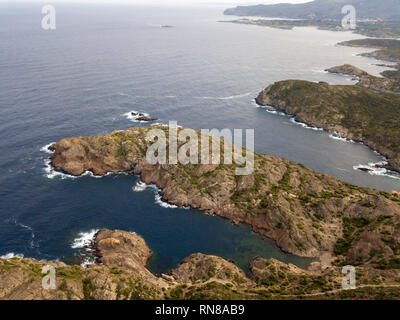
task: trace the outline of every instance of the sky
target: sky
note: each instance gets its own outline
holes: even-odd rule
[[[17,2],[22,3],[26,2],[35,3],[41,3],[54,4],[63,2],[76,3],[118,3],[147,4],[160,4],[164,5],[173,4],[183,5],[194,4],[206,4],[237,5],[260,4],[272,4],[285,2],[286,3],[303,3],[311,0],[258,0],[0,0],[0,3],[4,2],[11,3],[15,3]]]

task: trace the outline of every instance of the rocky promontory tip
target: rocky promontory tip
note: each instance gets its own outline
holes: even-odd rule
[[[363,76],[368,75],[368,73],[356,67],[349,64],[345,64],[343,65],[334,67],[324,70],[331,73],[334,73],[347,75],[359,77]]]

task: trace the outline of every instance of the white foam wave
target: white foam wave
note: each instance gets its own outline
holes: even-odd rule
[[[149,121],[137,120],[141,117],[149,117],[151,116],[147,113],[137,111],[133,110],[123,114],[127,119],[133,122],[142,123],[147,123],[151,121]]]
[[[354,143],[356,142],[350,139],[344,138],[346,137],[342,137],[337,133],[331,133],[333,134],[329,134],[329,137],[335,140],[341,141],[343,142],[347,142]]]
[[[274,107],[268,105],[262,106],[264,105],[258,105],[256,101],[255,102],[255,98],[253,101],[252,99],[252,104],[259,108],[263,109],[272,114],[274,114],[282,116],[287,116],[287,114],[281,111],[277,111]]]
[[[40,149],[40,151],[50,154],[51,154],[55,153],[48,148],[57,142],[52,142],[44,146]]]
[[[354,170],[359,170],[367,172],[371,175],[383,176],[395,179],[400,180],[400,175],[396,172],[380,167],[386,165],[389,163],[385,160],[374,163],[371,162],[365,165],[361,164],[354,166],[353,167]]]
[[[94,240],[94,238],[99,229],[93,229],[87,232],[82,232],[78,233],[78,237],[74,239],[71,245],[71,248],[75,249],[79,249],[86,248],[91,245]]]
[[[164,202],[162,199],[162,197],[160,193],[158,191],[155,196],[155,203],[159,204],[161,207],[168,208],[178,208],[178,206],[171,204],[167,203],[169,202]]]
[[[62,173],[57,171],[52,167],[50,159],[46,159],[44,160],[45,166],[43,170],[45,171],[45,176],[50,179],[60,178],[61,179],[73,179],[77,178],[77,177],[67,174]]]
[[[136,185],[132,187],[132,190],[136,192],[141,192],[147,189],[148,185],[141,181],[138,181]]]
[[[293,118],[290,118],[290,121],[295,124],[298,125],[302,126],[303,128],[312,130],[317,131],[323,131],[323,128],[321,128],[310,126],[304,123],[300,122],[296,120],[295,121],[295,117],[291,117]]]
[[[141,192],[149,188],[152,189],[155,195],[155,203],[165,208],[179,208],[177,205],[171,204],[167,202],[162,200],[161,189],[159,189],[156,185],[152,184],[147,184],[141,181],[138,181],[135,186],[131,187],[134,192]],[[188,207],[180,207],[183,209],[191,209]]]
[[[103,177],[115,174],[126,174],[124,173],[119,173],[107,172],[106,174],[99,176],[90,171],[85,171],[82,175],[78,176],[75,176],[67,174],[57,171],[52,167],[50,159],[46,159],[44,160],[45,166],[43,170],[44,170],[46,174],[45,175],[47,178],[52,179],[58,178],[61,179],[76,179],[82,177],[103,178]]]
[[[5,259],[10,259],[16,257],[22,258],[25,256],[22,254],[18,253],[16,254],[12,252],[8,253],[4,255],[1,255],[0,258]]]
[[[272,114],[274,114],[282,116],[287,116],[284,112],[275,110],[269,110],[267,109],[266,111]]]

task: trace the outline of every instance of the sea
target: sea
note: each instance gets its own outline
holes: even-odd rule
[[[276,81],[290,79],[325,81],[332,84],[354,84],[353,78],[326,73],[324,69],[347,62],[376,75],[386,69],[375,64],[383,62],[358,55],[373,50],[338,46],[338,42],[363,37],[350,32],[321,31],[314,28],[298,28],[287,30],[220,22],[235,18],[222,15],[224,7],[215,5],[179,6],[56,4],[56,30],[45,30],[41,28],[42,4],[1,4],[0,10],[0,256],[9,257],[17,255],[36,259],[89,264],[86,249],[96,231],[102,228],[121,229],[143,236],[153,254],[148,266],[154,273],[159,274],[177,266],[184,257],[197,252],[216,255],[232,260],[246,271],[253,256],[271,257],[303,267],[309,264],[311,260],[282,252],[273,241],[255,234],[246,225],[234,225],[229,221],[194,210],[172,206],[162,202],[155,187],[141,185],[137,176],[120,174],[95,177],[89,174],[74,178],[55,172],[49,165],[50,154],[45,146],[66,137],[106,134],[114,130],[146,125],[128,116],[131,111],[146,113],[165,125],[172,120],[182,126],[198,129],[255,129],[255,151],[284,157],[353,184],[387,191],[400,190],[399,176],[373,166],[386,159],[364,145],[343,139],[332,133],[298,124],[290,117],[257,106],[254,101],[259,91]]]

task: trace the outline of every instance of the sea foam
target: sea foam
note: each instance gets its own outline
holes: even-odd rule
[[[5,259],[10,259],[16,257],[22,258],[25,256],[22,254],[18,253],[16,254],[12,252],[8,253],[4,255],[1,255],[0,258]]]
[[[134,192],[141,192],[146,190],[147,189],[152,189],[155,195],[155,203],[165,208],[179,208],[177,205],[171,204],[167,202],[162,200],[161,189],[159,189],[156,185],[152,184],[147,184],[141,181],[138,181],[135,186],[131,187]],[[180,207],[183,209],[189,209],[189,207]]]
[[[142,112],[133,110],[128,112],[127,112],[122,115],[126,117],[126,119],[127,119],[133,122],[140,123],[147,123],[152,121],[147,121],[139,120],[137,119],[143,116],[148,117],[150,117],[151,116],[147,113]],[[136,114],[133,114],[134,113]]]
[[[332,132],[334,133],[329,134],[329,137],[332,139],[340,141],[345,142],[355,143],[356,142],[350,139],[344,138],[346,137],[342,137],[336,132]]]
[[[371,175],[383,176],[388,177],[394,179],[400,180],[400,175],[396,172],[380,167],[381,166],[387,165],[389,163],[385,160],[381,161],[375,163],[371,162],[365,165],[361,164],[354,166],[353,167],[354,170],[360,170],[368,172]]]
[[[83,249],[83,252],[81,252],[82,261],[81,264],[82,267],[86,267],[91,264],[95,264],[96,258],[88,251],[90,250],[89,246],[93,243],[96,233],[100,230],[98,229],[93,229],[91,230],[86,232],[82,232],[78,233],[78,237],[74,239],[72,243],[71,244],[71,248],[76,249]]]
[[[50,154],[51,154],[55,153],[48,148],[57,142],[52,142],[44,146],[40,149],[40,151]]]
[[[91,230],[86,232],[82,232],[78,233],[78,237],[74,239],[71,245],[71,248],[76,249],[86,248],[91,245],[94,240],[94,238],[99,229],[93,229]]]

